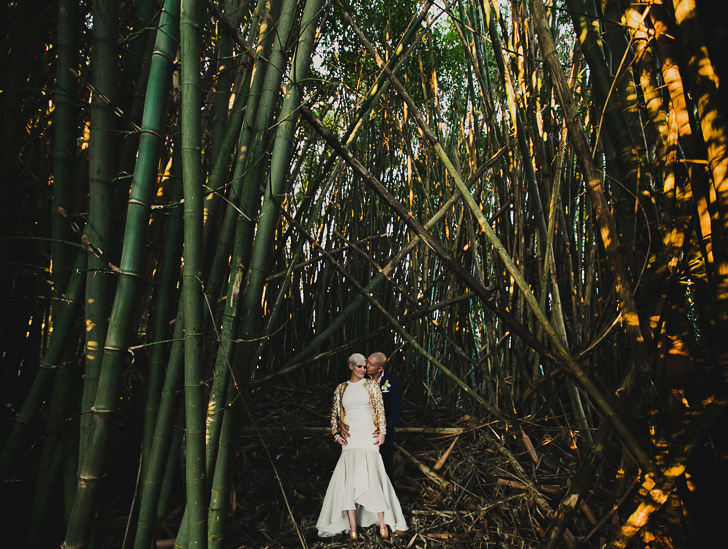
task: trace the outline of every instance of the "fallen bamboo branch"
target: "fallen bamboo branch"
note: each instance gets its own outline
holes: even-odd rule
[[[441,469],[451,454],[452,451],[459,438],[460,437],[456,437],[448,448],[437,462],[433,467],[433,471],[437,472]]]
[[[598,523],[591,509],[585,501],[581,501],[579,507],[593,527]]]
[[[443,540],[449,540],[455,538],[456,534],[453,532],[445,532],[434,531],[430,532],[426,532],[424,535],[430,539]]]
[[[532,489],[529,485],[521,481],[498,478],[495,485],[502,486],[508,486],[508,487],[524,491],[528,491]],[[539,492],[542,492],[550,494],[556,494],[563,493],[567,488],[561,485],[542,485],[538,487]]]
[[[394,445],[396,450],[402,454],[405,458],[418,467],[421,472],[430,480],[439,486],[444,491],[449,492],[453,490],[453,484],[443,478],[421,462],[415,457],[404,449],[399,445],[395,443]]]
[[[397,433],[432,435],[440,435],[457,436],[462,434],[467,430],[462,428],[430,427],[397,427]],[[331,428],[327,427],[298,427],[292,428],[287,426],[277,425],[269,425],[267,426],[260,426],[259,430],[268,432],[273,431],[290,432],[295,430],[297,432],[304,432],[308,434],[328,434]],[[248,426],[241,428],[241,432],[246,433],[246,431],[253,431],[253,427]],[[318,414],[312,410],[307,410],[319,416],[323,414]]]
[[[534,463],[534,464],[538,465],[539,461],[539,458],[531,441],[529,436],[525,432],[522,428],[521,430],[522,440],[525,447],[527,451],[529,456]]]
[[[397,433],[417,434],[438,435],[460,435],[464,433],[466,429],[460,428],[455,428],[421,427],[397,427]]]

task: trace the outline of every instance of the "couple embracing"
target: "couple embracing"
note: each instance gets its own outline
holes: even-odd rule
[[[335,442],[341,446],[342,452],[329,484],[317,524],[319,536],[325,537],[348,531],[350,540],[357,540],[357,528],[378,524],[380,537],[388,540],[390,530],[406,530],[407,526],[392,483],[394,429],[401,412],[401,393],[398,381],[383,369],[388,359],[382,352],[370,354],[369,360],[358,352],[349,357],[350,380],[339,385],[334,393],[331,417],[331,431]]]

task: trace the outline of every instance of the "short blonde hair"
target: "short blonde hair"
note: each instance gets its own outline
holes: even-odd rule
[[[349,357],[348,362],[351,365],[357,365],[367,360],[365,356],[359,353],[354,353]]]

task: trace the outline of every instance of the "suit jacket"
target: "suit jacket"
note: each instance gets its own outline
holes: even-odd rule
[[[387,427],[390,431],[398,422],[401,414],[402,406],[402,398],[400,385],[398,380],[390,373],[384,370],[379,381],[379,385],[382,391]]]

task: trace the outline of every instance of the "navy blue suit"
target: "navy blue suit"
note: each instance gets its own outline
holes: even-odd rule
[[[395,429],[400,417],[402,408],[402,398],[400,384],[396,377],[390,374],[385,370],[379,380],[379,385],[382,390],[387,426],[387,431],[384,443],[380,447],[380,451],[386,471],[392,483],[394,483],[393,470],[393,462]]]

